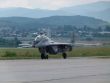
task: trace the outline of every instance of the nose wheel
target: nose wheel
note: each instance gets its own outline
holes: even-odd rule
[[[67,59],[67,54],[66,53],[62,53],[62,57],[65,59]]]

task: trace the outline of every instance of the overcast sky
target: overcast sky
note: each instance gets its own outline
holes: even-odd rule
[[[33,8],[47,9],[52,9],[50,10],[58,9],[63,7],[72,6],[83,4],[95,2],[100,1],[110,1],[110,0],[0,0],[0,8],[13,7],[20,7],[31,8],[35,9]]]

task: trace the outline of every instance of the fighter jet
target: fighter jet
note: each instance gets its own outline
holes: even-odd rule
[[[60,53],[61,55],[62,53],[62,56],[65,60],[67,57],[67,53],[68,51],[72,51],[72,43],[64,43],[56,42],[50,39],[50,38],[43,34],[39,35],[34,39],[33,44],[32,46],[39,49],[39,51],[41,55],[41,59],[48,59],[48,54],[55,54],[55,55]]]

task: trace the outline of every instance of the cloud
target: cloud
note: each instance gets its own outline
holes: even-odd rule
[[[110,1],[110,0],[0,0],[0,8],[9,7],[19,7],[34,8],[49,9],[56,9],[69,6],[73,6],[81,4],[89,3],[99,1]]]
[[[38,7],[42,8],[43,9],[55,9],[60,8],[66,6],[71,3],[71,0],[70,1],[68,0],[37,0],[39,1],[35,0],[31,0],[30,3],[31,6],[35,8]],[[29,1],[30,0],[28,0],[28,1]]]
[[[0,8],[13,7],[29,7],[29,4],[27,0],[0,0]]]
[[[28,0],[30,4],[30,6],[34,8],[39,8],[37,7],[44,9],[56,9],[69,6],[73,6],[83,4],[94,2],[99,1],[110,1],[110,0]]]

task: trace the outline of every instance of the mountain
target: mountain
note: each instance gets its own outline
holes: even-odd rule
[[[92,15],[90,15],[90,16],[101,19],[105,20],[109,22],[110,22],[110,8],[100,11],[92,13]]]
[[[19,17],[24,17],[37,18],[49,16],[51,15],[52,11],[48,10],[36,9],[31,9],[19,7],[14,7],[16,8],[0,8],[0,17],[14,17],[12,16]]]
[[[56,26],[70,25],[80,27],[84,26],[85,25],[89,26],[93,28],[94,28],[105,25],[107,22],[97,19],[90,17],[77,15],[75,16],[54,16],[42,18],[38,19],[37,22],[48,25],[58,25]]]
[[[76,13],[80,12],[89,12],[100,11],[105,10],[109,8],[110,8],[110,1],[99,1],[101,2],[97,2],[86,4],[81,5],[70,7],[66,7],[59,10],[69,11],[72,10],[70,11],[75,13],[76,11]],[[83,11],[81,11],[81,10],[82,10]]]
[[[99,1],[101,2],[96,2],[82,5],[69,7],[62,8],[58,10],[51,10],[35,9],[31,9],[19,7],[15,8],[0,8],[0,17],[11,17],[15,16],[18,17],[22,17],[37,18],[41,18],[46,17],[59,15],[57,16],[61,15],[59,16],[67,16],[80,15],[98,18],[103,20],[108,21],[110,22],[110,1]]]
[[[0,18],[0,28],[10,28],[14,30],[23,31],[28,31],[26,32],[31,31],[29,32],[34,31],[35,31],[39,29],[40,28],[45,28],[49,27],[50,28],[54,28],[67,25],[71,25],[76,27],[79,28],[84,27],[85,25],[89,27],[94,28],[102,27],[107,24],[108,24],[108,22],[100,20],[101,19],[97,19],[90,17],[84,16],[80,16],[79,15],[75,16],[54,16],[42,18],[37,19],[33,18],[21,17],[10,17]]]
[[[69,13],[67,14],[69,15],[78,15],[89,16],[101,19],[105,20],[110,22],[110,1],[102,1],[98,2],[87,4],[76,6],[63,8],[59,10],[62,10]]]
[[[34,23],[36,24],[32,23],[37,20],[36,19],[24,17],[4,17],[0,18],[0,28],[4,28],[2,29],[6,28],[10,29],[9,28],[13,30],[24,31],[25,30],[26,31],[30,31],[31,29],[35,29],[36,30],[35,26],[36,27],[38,27],[42,24],[38,23]],[[31,26],[31,24],[32,24],[32,25]]]

